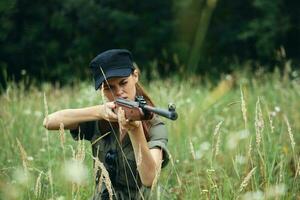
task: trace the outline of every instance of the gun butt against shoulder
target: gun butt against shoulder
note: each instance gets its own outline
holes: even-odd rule
[[[117,98],[115,102],[117,110],[120,106],[124,110],[126,118],[133,121],[149,120],[153,118],[154,113],[156,114],[172,120],[176,120],[178,118],[178,114],[177,114],[175,105],[173,104],[169,104],[168,109],[166,109],[155,107],[148,105],[147,104],[143,96],[137,96],[135,101],[119,98]]]

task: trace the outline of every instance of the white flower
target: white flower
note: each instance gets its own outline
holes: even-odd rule
[[[263,192],[259,191],[254,191],[256,192],[248,192],[243,195],[241,199],[244,200],[262,200],[264,199],[264,195]]]
[[[234,135],[231,135],[227,141],[227,148],[233,150],[231,149],[235,149],[239,141],[239,136],[238,138],[236,134],[232,134]]]
[[[299,75],[297,71],[293,71],[292,73],[292,77],[294,77],[294,78],[298,76]]]
[[[210,143],[206,141],[207,142],[203,142],[200,146],[200,150],[203,151],[209,150],[210,146]]]
[[[24,69],[21,70],[21,75],[24,75],[22,76],[26,75],[26,70]]]
[[[243,130],[242,130],[238,132],[239,136],[239,139],[246,139],[249,135],[249,131],[245,129]]]
[[[276,113],[277,112],[274,111],[270,112],[270,116],[273,117],[277,116],[276,115]]]
[[[268,198],[274,198],[285,194],[286,188],[284,184],[278,184],[280,185],[275,185],[268,188],[267,189],[265,193],[267,199]]]
[[[225,77],[225,79],[231,81],[232,80],[232,76],[229,74],[228,73]]]
[[[30,179],[28,171],[26,171],[22,168],[17,168],[13,173],[13,180],[22,185],[26,185],[28,184],[30,180],[29,181],[29,177]]]
[[[38,111],[35,111],[34,114],[35,116],[40,117],[42,116],[42,112]]]
[[[27,159],[29,161],[33,161],[35,159],[31,156],[28,156]]]
[[[26,115],[30,115],[32,111],[29,109],[27,109],[22,112]]]
[[[277,113],[279,113],[281,110],[279,106],[275,106],[275,108],[274,108]]]
[[[200,150],[196,150],[195,153],[195,159],[197,160],[202,158],[204,154],[203,153],[202,154]]]
[[[66,162],[63,169],[63,173],[67,181],[69,181],[73,183],[82,184],[87,181],[88,173],[87,167],[81,162],[76,160],[71,160]]]
[[[245,164],[246,162],[246,158],[244,156],[240,155],[236,155],[235,160],[236,163],[241,164]]]
[[[58,196],[56,200],[65,200],[65,197],[63,196],[59,196],[59,198]]]

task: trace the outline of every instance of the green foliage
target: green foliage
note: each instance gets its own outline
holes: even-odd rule
[[[84,79],[90,76],[88,65],[91,59],[101,52],[111,48],[129,48],[133,53],[134,59],[146,74],[147,79],[151,79],[153,74],[152,70],[158,71],[160,76],[166,77],[173,73],[206,73],[217,75],[221,72],[229,72],[246,61],[252,61],[252,68],[262,64],[271,70],[279,62],[277,53],[279,49],[285,51],[286,59],[292,59],[294,68],[299,66],[300,39],[299,0],[254,0],[237,1],[221,0],[181,0],[175,1],[169,0],[161,1],[157,0],[137,2],[132,0],[123,1],[119,0],[102,1],[92,0],[70,0],[62,1],[54,0],[44,1],[5,0],[0,3],[0,85],[5,85],[7,79],[22,80],[21,70],[25,69],[27,73],[39,80],[44,80],[63,83],[70,83],[79,78]],[[210,6],[215,3],[215,10]]]
[[[11,1],[0,5],[3,10],[1,17],[0,45],[4,47],[0,49],[0,61],[1,68],[8,66],[7,70],[10,75],[14,75],[15,79],[19,80],[21,76],[21,70],[26,69],[27,73],[35,77],[40,80],[49,80],[54,81],[58,79],[61,82],[71,81],[78,78],[89,77],[89,72],[88,65],[91,59],[96,56],[99,52],[112,48],[127,48],[132,51],[136,61],[143,61],[153,59],[162,52],[162,49],[168,48],[171,31],[171,22],[172,10],[171,1],[146,1],[138,3],[134,1],[99,1],[89,0],[63,1],[51,0],[46,2],[38,1],[33,2],[21,1]],[[156,13],[154,17],[152,13],[154,9]]]
[[[300,129],[300,103],[299,73],[291,81],[289,72],[283,76],[277,71],[271,74],[258,71],[253,74],[246,71],[235,71],[232,76],[225,77],[215,86],[209,81],[205,81],[202,85],[197,79],[181,82],[172,78],[162,81],[156,81],[149,83],[146,87],[156,104],[164,107],[171,101],[176,104],[179,117],[177,121],[165,121],[169,131],[169,142],[168,147],[172,157],[167,167],[162,170],[158,188],[154,195],[159,196],[163,199],[299,199],[300,182],[299,177],[300,168],[299,145],[300,137],[298,133]],[[43,119],[46,114],[65,108],[77,108],[99,104],[101,98],[88,83],[84,82],[73,87],[56,88],[48,84],[43,84],[40,91],[35,86],[26,90],[25,85],[21,84],[10,83],[6,91],[0,97],[0,131],[2,135],[0,142],[1,149],[0,160],[0,199],[87,199],[92,196],[94,184],[90,143],[79,143],[72,140],[66,129],[65,134],[65,141],[62,146],[61,134],[57,131],[46,131],[42,125]],[[66,174],[64,167],[70,160],[74,159],[73,152],[78,152],[84,146],[85,158],[82,164],[88,168],[84,181],[77,187]],[[72,168],[73,176],[78,177],[83,169],[77,168]],[[257,132],[259,126],[261,131],[259,144]],[[292,139],[297,144],[293,147]]]

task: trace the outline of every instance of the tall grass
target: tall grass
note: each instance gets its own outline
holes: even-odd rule
[[[220,80],[219,84],[213,86],[209,81],[201,84],[194,80],[179,81],[172,79],[151,82],[146,86],[157,105],[165,108],[170,101],[176,104],[179,117],[176,122],[165,120],[169,133],[169,141],[170,161],[168,166],[162,170],[156,188],[152,197],[165,199],[300,199],[300,185],[299,176],[300,170],[299,147],[300,115],[300,85],[299,77],[289,75],[281,76],[277,70],[273,74],[237,72]],[[93,159],[89,142],[75,142],[63,127],[58,131],[48,132],[42,125],[43,119],[48,113],[65,108],[75,108],[94,105],[102,102],[101,93],[96,93],[88,83],[83,83],[72,87],[56,88],[47,84],[42,85],[40,90],[34,87],[25,89],[23,85],[9,84],[7,90],[0,96],[0,131],[2,138],[0,142],[1,151],[0,158],[0,199],[87,199],[93,195],[94,189],[94,171],[92,167]]]

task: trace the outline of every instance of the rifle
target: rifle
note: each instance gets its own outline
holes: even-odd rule
[[[154,113],[172,120],[176,120],[178,116],[178,115],[175,110],[176,108],[174,104],[170,104],[168,105],[168,109],[164,109],[155,107],[148,105],[147,104],[143,96],[137,96],[135,100],[135,101],[119,98],[117,98],[115,102],[116,106],[116,110],[118,107],[122,107],[125,113],[125,118],[133,121],[148,120],[152,119]]]

